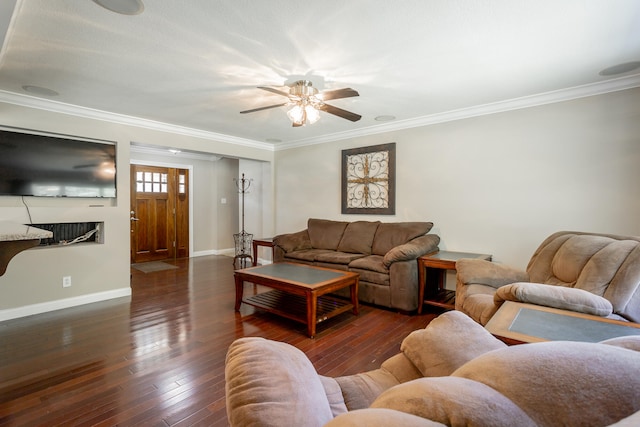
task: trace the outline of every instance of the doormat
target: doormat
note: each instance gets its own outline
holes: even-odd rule
[[[152,262],[148,262],[132,264],[131,266],[136,269],[145,273],[155,272],[160,271],[174,269],[178,269],[179,267],[160,261],[156,261]]]

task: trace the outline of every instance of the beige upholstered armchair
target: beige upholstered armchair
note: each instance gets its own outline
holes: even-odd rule
[[[639,323],[640,319],[640,237],[565,231],[561,231],[549,236],[534,253],[525,271],[483,260],[465,259],[457,261],[456,309],[465,313],[484,326],[505,300],[524,302]]]

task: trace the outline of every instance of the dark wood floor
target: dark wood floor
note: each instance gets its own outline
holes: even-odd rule
[[[318,325],[318,335],[313,339],[306,337],[306,326],[242,305],[240,313],[234,312],[233,266],[229,257],[206,256],[171,262],[180,268],[145,274],[132,268],[132,296],[4,322],[0,323],[0,426],[113,426],[147,425],[152,426],[227,426],[224,393],[224,359],[228,346],[234,339],[245,336],[258,336],[290,343],[306,353],[320,374],[331,376],[345,375],[377,368],[382,361],[399,351],[400,342],[411,331],[425,326],[436,315],[430,314],[412,316],[363,305],[359,317],[347,312]],[[246,284],[247,291],[253,291],[253,285]]]

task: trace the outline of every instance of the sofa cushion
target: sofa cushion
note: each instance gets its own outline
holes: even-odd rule
[[[336,250],[346,228],[349,223],[345,222],[310,218],[308,221],[308,231],[312,247],[319,249],[325,249]]]
[[[554,341],[513,346],[484,354],[467,363],[457,370],[452,375],[481,382],[504,395],[526,412],[539,426],[606,426],[640,410],[640,352],[603,344],[563,341]]]
[[[371,255],[365,257],[359,258],[353,261],[349,265],[349,269],[360,270],[368,270],[373,271],[384,274],[389,274],[389,269],[384,265],[383,261],[383,257],[379,255]]]
[[[478,356],[493,350],[505,348],[506,344],[494,337],[485,329],[466,315],[458,311],[449,311],[439,316],[429,323],[426,328],[412,332],[402,341],[401,350],[405,355],[420,371],[425,377],[438,376],[445,376],[449,375],[461,366]]]
[[[341,388],[339,384],[335,378],[318,375],[319,378],[324,388],[332,413],[334,417],[339,415],[348,411],[343,394]]]
[[[606,299],[602,297],[581,289],[535,283],[523,282],[518,282],[498,288],[494,296],[495,303],[499,305],[504,301],[513,301],[522,302],[600,316],[607,316],[611,314],[613,310],[612,304]]]
[[[325,263],[347,265],[354,260],[364,257],[366,255],[359,253],[348,253],[336,251],[331,251],[333,252],[317,253],[315,260],[317,262],[321,262]]]
[[[380,223],[376,231],[372,246],[371,254],[384,255],[390,250],[395,247],[405,243],[417,237],[427,233],[433,226],[433,222],[402,222],[398,223]]]
[[[331,254],[335,252],[327,249],[306,249],[287,253],[285,255],[285,261],[288,259],[305,261],[308,262],[314,262],[316,258],[319,254]]]
[[[349,411],[366,408],[384,391],[399,384],[397,380],[392,374],[385,370],[381,369],[374,370],[349,376],[337,377],[335,379],[340,386],[344,399],[345,405]]]
[[[449,377],[433,377],[414,380],[397,386],[384,392],[372,403],[371,407],[391,409],[411,414],[447,425],[460,426],[475,426],[510,427],[515,426],[524,427],[528,426],[533,427],[538,425],[521,409],[508,398],[484,384],[463,378]]]
[[[363,426],[372,427],[387,427],[391,426],[414,427],[446,427],[446,425],[439,423],[420,417],[391,409],[381,408],[369,408],[365,409],[352,411],[339,415],[323,427],[359,427]]]
[[[367,255],[371,255],[371,250],[376,231],[380,223],[379,221],[375,222],[361,221],[356,221],[348,224],[337,248],[338,251],[353,253],[359,253]]]
[[[387,273],[381,273],[373,271],[354,268],[349,267],[349,271],[360,274],[359,275],[360,289],[362,290],[363,283],[366,282],[374,284],[380,286],[390,286],[390,275]]]
[[[312,426],[322,426],[334,417],[325,392],[325,389],[312,364],[302,351],[285,343],[254,337],[235,340],[228,349],[225,364],[226,407],[230,424],[235,426],[256,425],[263,425],[266,419],[271,425]]]

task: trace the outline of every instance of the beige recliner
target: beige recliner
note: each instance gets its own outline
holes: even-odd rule
[[[632,322],[640,323],[640,237],[567,231],[562,231],[553,234],[543,241],[533,255],[525,271],[483,260],[465,259],[457,261],[456,309],[465,313],[484,326],[505,300],[525,302]]]
[[[227,353],[225,369],[226,408],[230,426],[278,427],[283,426],[327,427],[384,426],[430,427],[439,426],[532,426],[604,426],[627,427],[640,425],[640,336],[615,338],[601,343],[589,343],[561,341],[527,344],[508,347],[469,317],[457,311],[449,311],[436,318],[425,328],[413,332],[403,340],[399,353],[384,362],[379,369],[347,376],[333,378],[319,375],[310,361],[302,351],[289,344],[256,337],[239,338],[232,343]]]

